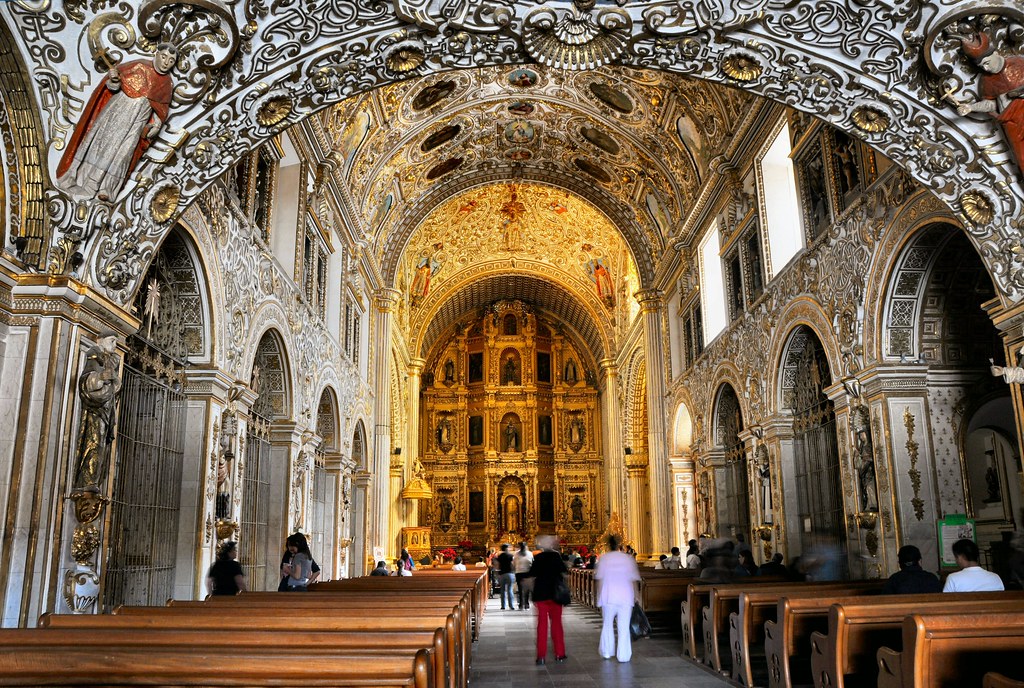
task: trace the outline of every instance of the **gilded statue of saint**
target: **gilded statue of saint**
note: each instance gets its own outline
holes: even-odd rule
[[[114,422],[116,398],[121,388],[119,373],[120,358],[116,352],[117,342],[116,334],[108,331],[101,334],[96,343],[86,354],[86,361],[78,384],[82,407],[82,416],[74,483],[75,488],[99,492],[101,483],[105,481],[109,459],[110,446],[115,434]]]

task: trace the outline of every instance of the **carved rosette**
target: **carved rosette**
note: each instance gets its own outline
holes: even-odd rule
[[[995,213],[995,208],[992,201],[987,195],[980,191],[973,190],[965,193],[960,199],[962,208],[964,213],[970,221],[976,226],[987,225],[994,219]]]
[[[851,114],[851,120],[858,129],[867,133],[879,133],[885,131],[890,126],[891,120],[890,116],[884,111],[877,107],[869,105],[860,105]]]
[[[560,14],[550,8],[541,8],[528,15],[524,23],[523,43],[527,51],[537,62],[557,69],[580,70],[591,70],[619,59],[625,49],[632,33],[633,22],[628,13],[619,9],[607,9],[599,12],[595,15],[575,9]]]

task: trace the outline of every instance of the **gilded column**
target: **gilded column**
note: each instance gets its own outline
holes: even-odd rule
[[[663,305],[661,291],[649,289],[637,293],[644,321],[645,356],[647,375],[647,398],[649,426],[648,454],[651,515],[650,525],[652,554],[667,552],[670,546],[669,540],[672,525],[670,504],[671,484],[665,428],[666,421],[665,400],[665,363],[661,331]]]
[[[420,420],[420,392],[423,368],[426,362],[423,358],[412,358],[407,368],[408,402],[405,444],[403,450],[407,457],[406,462],[405,481],[412,480],[412,472],[411,467],[417,458],[421,458],[419,450]],[[418,501],[413,500],[407,500],[406,525],[415,526],[419,525]]]
[[[637,552],[638,559],[646,558],[653,553],[650,549],[651,543],[651,529],[652,525],[649,518],[650,508],[649,495],[645,486],[648,479],[648,467],[646,457],[641,454],[631,454],[626,457],[625,465],[627,474],[627,506],[628,510],[627,527],[627,533],[633,540],[633,545]]]
[[[621,437],[621,426],[620,409],[618,401],[618,367],[612,359],[604,359],[599,362],[603,374],[604,388],[602,394],[602,403],[606,473],[607,477],[608,503],[610,514],[616,514],[621,518],[625,515],[623,511],[623,495],[624,491],[623,474],[623,449]]]
[[[400,291],[393,289],[382,289],[375,294],[374,304],[376,309],[375,330],[376,355],[374,377],[374,418],[375,426],[373,455],[370,536],[371,553],[375,548],[382,548],[385,558],[396,559],[396,542],[388,540],[389,514],[391,506],[390,483],[391,447],[390,436],[390,387],[391,329],[393,310],[401,296]]]

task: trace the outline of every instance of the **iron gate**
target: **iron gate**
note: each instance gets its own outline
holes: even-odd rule
[[[270,421],[254,412],[249,419],[246,436],[245,459],[242,482],[243,486],[240,518],[239,545],[239,561],[254,590],[258,590],[267,579],[269,562],[268,556],[276,557],[271,567],[276,570],[278,553],[269,553],[266,549],[269,533],[269,501],[271,446],[269,435]]]
[[[818,550],[836,558],[839,564],[839,576],[848,578],[848,565],[845,554],[846,545],[842,491],[834,407],[823,391],[830,378],[827,361],[818,343],[810,338],[798,361],[794,391],[794,443],[796,455],[796,473],[802,550],[806,552]]]
[[[751,543],[750,522],[749,516],[750,508],[747,463],[747,457],[743,442],[738,436],[743,427],[741,411],[738,400],[733,389],[729,386],[720,399],[721,439],[725,449],[725,481],[726,493],[724,513],[719,516],[719,535],[724,535],[724,527],[734,531],[732,535],[742,534],[747,543]]]
[[[108,611],[119,605],[143,605],[162,604],[172,596],[178,539],[178,528],[184,443],[186,398],[181,392],[181,379],[163,380],[125,362],[119,408],[117,452],[113,490],[110,505],[111,512],[102,606]]]

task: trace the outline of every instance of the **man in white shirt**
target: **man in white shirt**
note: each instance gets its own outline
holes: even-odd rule
[[[1005,589],[1001,578],[996,574],[985,570],[979,565],[980,552],[976,543],[969,539],[961,539],[953,544],[952,550],[960,570],[949,575],[942,592],[970,592],[1001,591]]]
[[[662,562],[662,569],[675,570],[682,569],[683,565],[680,554],[680,549],[677,547],[671,547],[671,556],[670,556]]]
[[[519,609],[529,609],[529,605],[530,591],[532,587],[532,579],[527,576],[531,568],[534,559],[533,555],[527,548],[525,542],[519,542],[519,549],[513,558],[513,570],[515,575],[518,598]]]
[[[602,609],[603,623],[599,646],[599,652],[603,658],[610,659],[614,654],[620,662],[630,662],[631,655],[630,621],[635,599],[635,583],[641,579],[635,559],[629,555],[620,551],[618,540],[613,536],[608,540],[609,550],[598,559],[594,575],[598,585],[597,606]],[[619,635],[616,643],[613,622]]]

